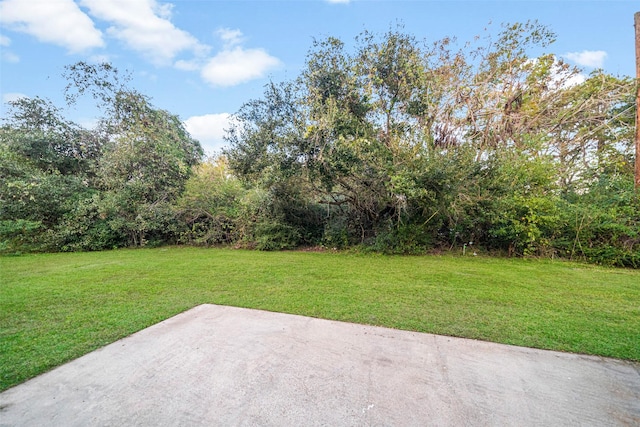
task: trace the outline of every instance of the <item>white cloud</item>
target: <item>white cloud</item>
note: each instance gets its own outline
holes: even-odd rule
[[[202,64],[197,61],[193,60],[179,60],[175,62],[174,67],[177,69],[185,71],[194,71],[199,70],[202,66]]]
[[[202,78],[213,86],[232,86],[262,77],[270,70],[278,67],[281,63],[278,59],[270,55],[262,49],[245,49],[241,47],[237,47],[222,51],[208,61],[202,69],[201,74]]]
[[[325,0],[329,3],[334,4],[346,4],[350,2],[350,0]]]
[[[189,51],[202,56],[209,48],[199,43],[197,39],[187,32],[176,27],[170,21],[172,5],[168,4],[159,5],[156,0],[81,0],[81,4],[88,7],[90,15],[113,24],[107,31],[109,35],[121,41],[130,48],[142,54],[155,63],[161,65],[169,63],[181,52]]]
[[[587,80],[587,76],[581,73],[577,73],[566,79],[563,84],[563,87],[566,88],[579,85],[583,83]]]
[[[566,63],[555,58],[550,70],[551,74],[551,82],[556,89],[564,89],[581,84],[586,80],[586,76],[573,67],[571,67]]]
[[[217,29],[216,33],[220,38],[223,42],[227,48],[235,46],[243,42],[244,38],[243,37],[243,33],[237,29],[222,28],[218,30]]]
[[[224,112],[219,114],[208,114],[200,116],[194,116],[189,118],[184,121],[185,127],[190,134],[201,143],[206,152],[211,154],[223,147],[224,143],[223,137],[226,129],[230,127],[232,119],[232,115]]]
[[[197,57],[190,60],[179,60],[174,63],[175,68],[186,71],[194,71],[199,70],[202,79],[213,86],[222,87],[234,86],[251,80],[263,77],[268,71],[281,65],[280,60],[270,55],[263,49],[258,48],[252,49],[245,48],[241,45],[244,40],[243,33],[238,29],[221,28],[215,32],[223,43],[224,48],[214,56],[208,59]]]
[[[6,49],[2,49],[1,56],[2,60],[6,62],[12,63],[16,63],[20,61],[20,57],[6,48],[10,46],[11,42],[10,38],[0,34],[0,45]]]
[[[9,63],[16,63],[20,62],[20,57],[14,53],[6,50],[2,52],[2,60],[3,60]]]
[[[172,16],[172,13],[174,5],[170,3],[165,3],[161,5],[156,3],[154,9],[159,16],[164,19],[170,20]]]
[[[581,52],[570,52],[565,54],[564,57],[574,62],[578,65],[593,68],[602,68],[604,64],[604,61],[608,54],[604,51],[591,51],[585,50]]]
[[[220,28],[216,32],[224,47],[215,56],[207,58],[211,47],[201,43],[189,33],[177,27],[170,21],[173,5],[169,3],[160,4],[157,0],[76,0],[78,4],[72,0],[43,0],[34,7],[33,0],[5,0],[0,3],[0,22],[15,30],[29,33],[43,41],[63,45],[73,52],[104,46],[103,34],[94,27],[94,21],[79,8],[78,3],[87,10],[91,17],[109,23],[106,34],[122,42],[129,48],[143,55],[157,65],[173,64],[176,69],[187,71],[199,71],[203,80],[212,85],[221,87],[232,86],[262,77],[270,70],[280,66],[281,62],[261,48],[248,49],[242,46],[244,39],[242,32],[238,29]],[[14,62],[20,61],[18,56],[5,49],[2,55],[3,61]],[[0,35],[0,42],[4,47],[10,43],[10,39]],[[192,56],[180,58],[184,52]]]
[[[0,5],[0,22],[12,30],[29,34],[41,41],[55,44],[65,48],[72,53],[82,52],[90,49],[104,46],[101,32],[95,28],[91,19],[81,11],[77,4],[72,0],[39,1],[35,5],[33,1],[17,0],[5,0]]]
[[[6,93],[2,94],[2,102],[5,103],[16,101],[21,98],[28,98],[28,96],[22,93],[15,92],[13,93]]]

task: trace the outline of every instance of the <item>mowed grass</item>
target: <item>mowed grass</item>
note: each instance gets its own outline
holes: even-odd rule
[[[208,303],[245,307],[417,331],[472,338],[531,347],[597,355],[640,361],[640,271],[601,268],[587,265],[554,261],[445,256],[404,257],[337,253],[294,252],[270,252],[172,247],[156,249],[127,250],[93,253],[43,254],[0,258],[0,390],[5,389],[70,360],[199,304]]]

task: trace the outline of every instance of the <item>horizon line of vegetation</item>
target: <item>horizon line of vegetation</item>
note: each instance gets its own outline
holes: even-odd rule
[[[214,159],[204,159],[201,145],[190,136],[177,116],[151,105],[149,98],[128,86],[128,79],[110,64],[76,63],[65,68],[67,102],[71,105],[83,96],[93,96],[104,115],[95,129],[87,130],[65,118],[61,109],[41,98],[15,100],[0,130],[0,253],[83,251],[172,244],[229,245],[268,250],[312,246],[359,248],[386,253],[415,254],[469,245],[483,251],[519,257],[557,257],[631,268],[640,268],[640,194],[634,190],[633,134],[636,80],[595,70],[588,77],[545,50],[555,41],[555,34],[536,22],[503,25],[501,32],[461,45],[447,38],[430,43],[403,32],[401,26],[379,35],[364,31],[351,49],[334,36],[314,41],[301,74],[294,80],[267,84],[263,97],[249,101],[237,112],[225,138],[230,147]]]

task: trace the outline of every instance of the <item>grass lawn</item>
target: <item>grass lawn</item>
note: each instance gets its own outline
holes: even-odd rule
[[[246,307],[403,329],[479,339],[531,347],[590,354],[640,361],[640,271],[613,269],[556,261],[444,256],[407,257],[333,253],[291,252],[270,252],[173,247],[157,249],[125,250],[94,253],[44,254],[0,258],[0,391],[63,363],[199,304],[208,303]]]

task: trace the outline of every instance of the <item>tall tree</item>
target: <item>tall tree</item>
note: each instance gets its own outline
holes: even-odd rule
[[[9,114],[0,131],[0,251],[4,241],[4,250],[45,249],[55,245],[55,239],[49,235],[62,223],[66,214],[73,210],[75,202],[91,194],[91,186],[95,179],[95,164],[100,155],[104,141],[99,135],[65,119],[59,110],[48,101],[40,98],[22,98],[10,103]]]
[[[429,228],[430,239],[441,240],[453,239],[470,208],[486,202],[482,192],[499,196],[515,188],[501,175],[506,169],[500,163],[525,159],[542,164],[535,173],[548,173],[547,179],[535,179],[548,192],[554,191],[553,180],[565,191],[587,186],[594,172],[606,163],[610,152],[623,153],[628,129],[623,108],[632,85],[631,79],[617,78],[597,71],[584,80],[580,71],[541,51],[554,42],[554,34],[536,22],[504,26],[497,38],[479,39],[459,50],[450,38],[429,45],[397,30],[378,36],[366,32],[358,37],[355,52],[347,51],[343,42],[335,38],[315,42],[307,58],[307,66],[295,82],[268,86],[264,98],[246,103],[237,115],[239,122],[228,137],[231,147],[227,153],[232,170],[240,177],[256,185],[274,188],[274,183],[301,182],[313,203],[328,206],[325,227],[338,218],[353,241],[365,242],[410,226],[416,235]],[[491,215],[477,215],[487,222],[467,221],[467,234],[487,237]],[[519,172],[518,179],[534,179],[534,175]],[[474,184],[479,182],[491,187],[482,190]]]
[[[191,168],[199,162],[203,154],[200,144],[190,136],[177,116],[152,105],[147,97],[127,87],[128,77],[109,64],[91,64],[80,62],[66,67],[66,76],[69,82],[66,88],[67,101],[74,104],[80,95],[90,94],[105,113],[99,123],[99,128],[108,140],[104,148],[104,153],[97,165],[97,171],[100,181],[102,209],[113,229],[128,236],[130,245],[143,245],[149,238],[166,239],[166,233],[173,218],[172,203],[179,197],[191,172]]]

